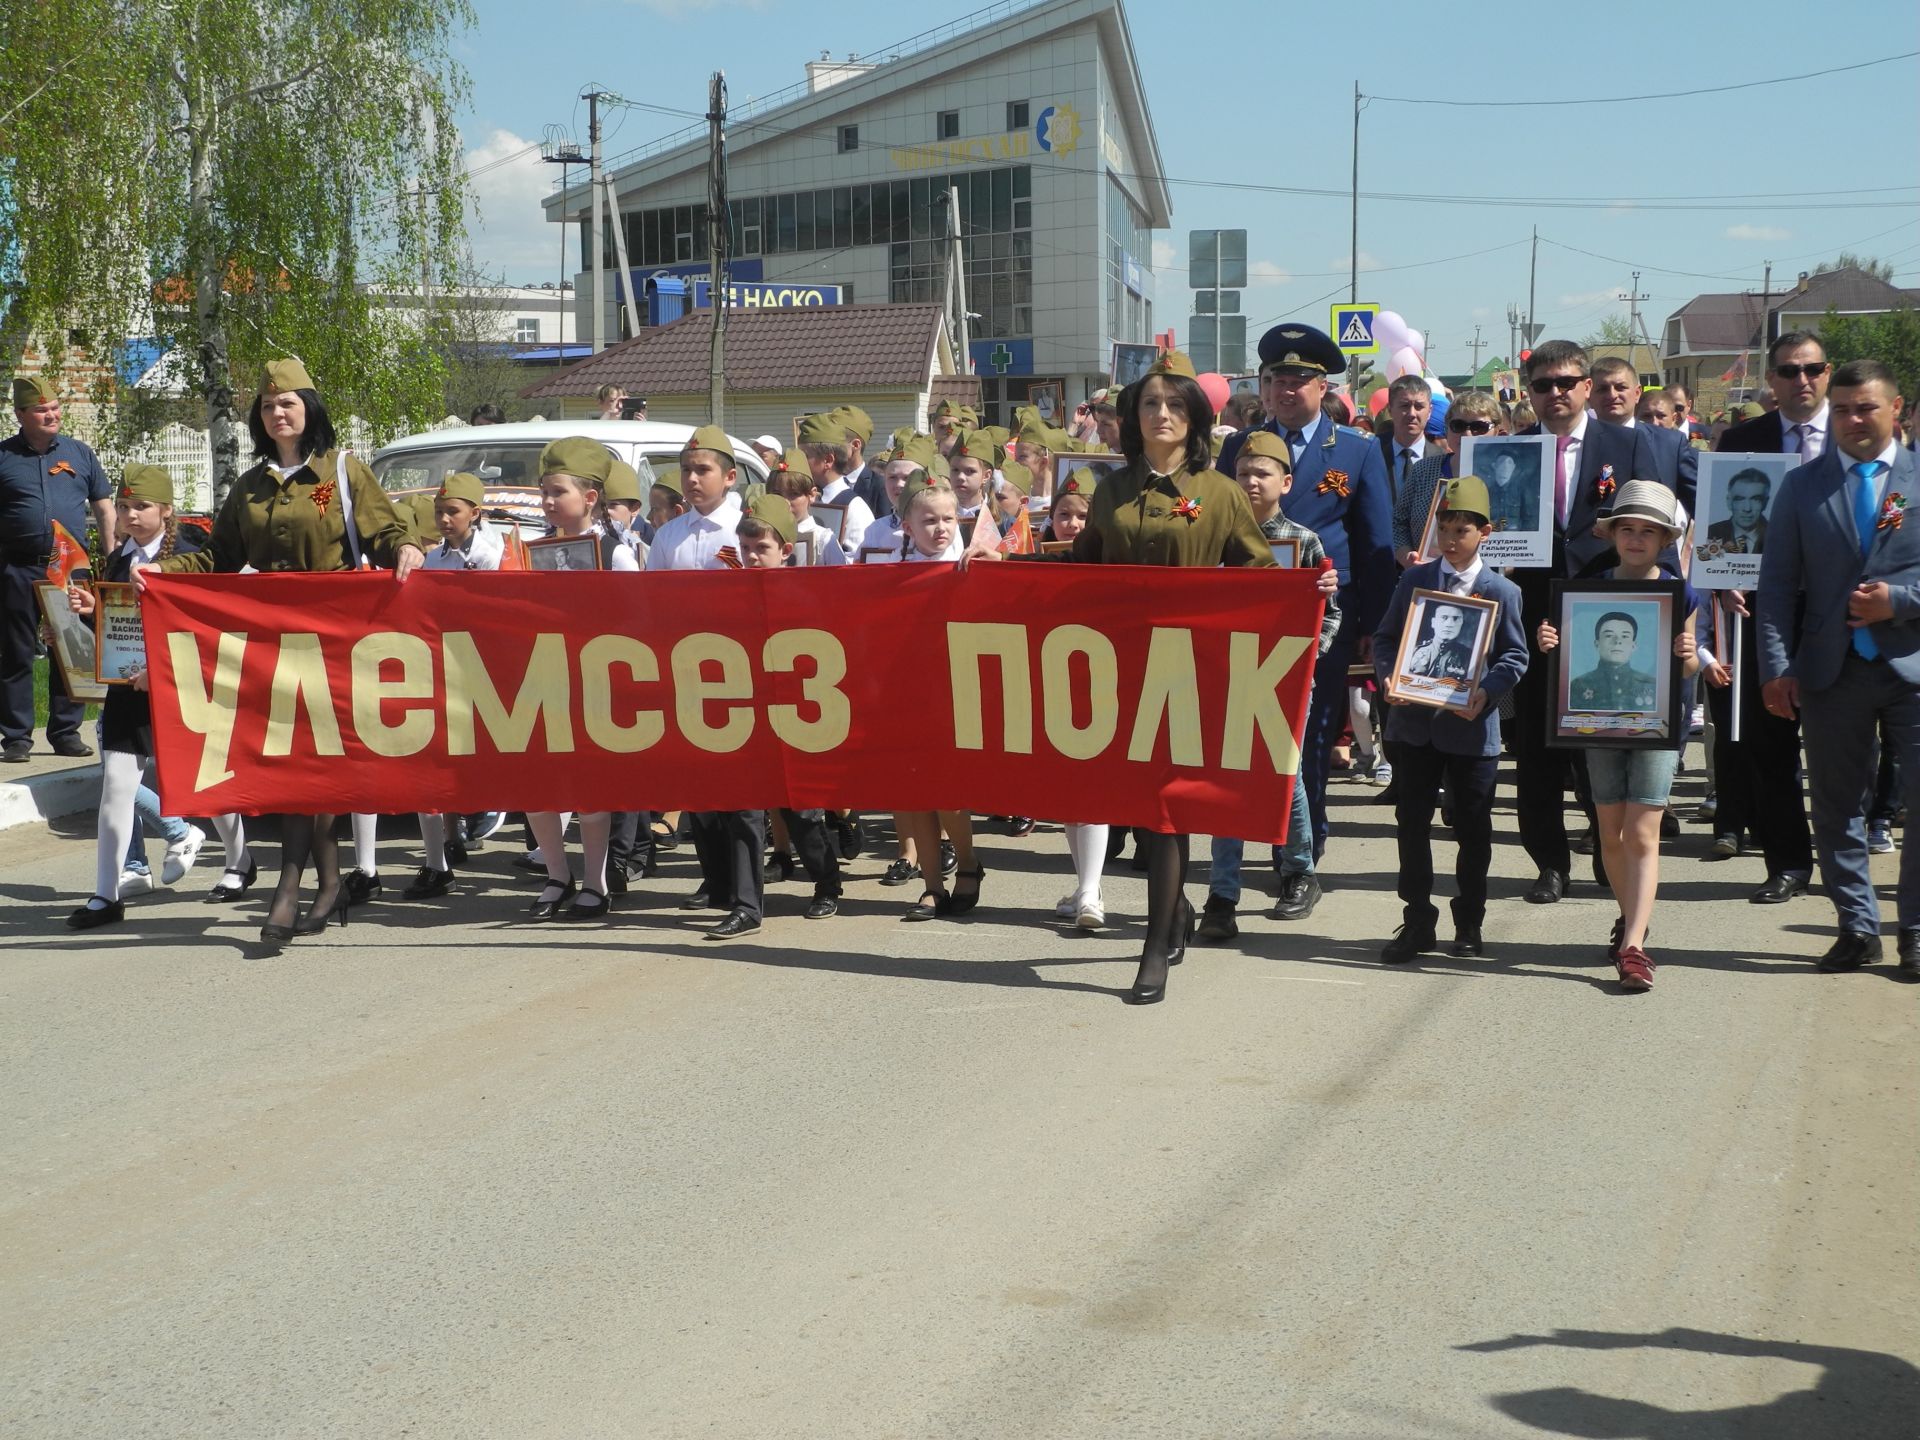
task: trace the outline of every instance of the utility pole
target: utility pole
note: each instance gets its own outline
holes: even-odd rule
[[[714,71],[710,80],[709,119],[708,216],[710,239],[710,303],[712,310],[710,361],[710,422],[724,429],[724,348],[728,304],[726,263],[731,241],[727,185],[725,137],[726,91],[724,71]]]
[[[1632,283],[1629,294],[1617,297],[1629,303],[1630,307],[1629,324],[1629,344],[1630,354],[1636,351],[1644,338],[1647,350],[1652,351],[1651,339],[1646,334],[1639,308],[1641,302],[1651,297],[1639,291],[1640,272],[1636,271],[1632,273]],[[1638,375],[1638,367],[1635,363],[1634,368]]]
[[[641,326],[633,280],[633,273],[629,263],[624,234],[624,225],[610,177],[602,176],[606,194],[606,202],[612,226],[627,323],[627,338],[637,337]]]
[[[1509,366],[1518,366],[1518,348],[1517,339],[1519,320],[1519,311],[1516,302],[1509,302],[1507,306],[1507,320],[1510,332],[1509,354],[1507,358]]]
[[[559,285],[558,296],[559,342],[564,347],[567,311],[566,256],[569,226],[564,207],[569,188],[570,165],[586,160],[577,144],[557,125],[547,125],[541,146],[542,162],[562,165],[562,218],[560,226]]]
[[[1475,336],[1470,343],[1472,354],[1472,366],[1470,374],[1477,374],[1479,367],[1479,354],[1481,350],[1488,342],[1484,342],[1481,338],[1481,324],[1476,324]]]
[[[1350,217],[1350,304],[1357,304],[1358,224],[1358,192],[1360,117],[1363,98],[1356,78],[1354,92]],[[1359,356],[1349,359],[1347,370],[1347,386],[1350,393],[1357,391],[1360,368]],[[1217,313],[1218,302],[1216,297],[1216,337],[1220,324]]]
[[[952,333],[957,345],[956,355],[962,374],[968,373],[970,362],[970,342],[965,281],[963,242],[957,187],[950,185],[948,192],[948,223],[950,239],[950,256],[949,293],[953,303],[954,327]]]
[[[590,242],[592,280],[591,291],[591,353],[597,355],[603,350],[604,302],[602,284],[604,237],[602,209],[602,134],[599,116],[599,102],[605,93],[595,90],[588,93],[590,124],[590,161],[591,229]]]
[[[1538,243],[1537,224],[1532,230],[1532,245],[1529,281],[1529,296],[1525,320],[1526,332],[1525,348],[1531,349],[1533,344]]]

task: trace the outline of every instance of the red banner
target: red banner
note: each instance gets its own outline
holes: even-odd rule
[[[163,804],[171,814],[855,807],[866,811],[960,809],[1271,840],[1283,839],[1322,609],[1313,571],[1166,569],[1014,562],[971,566],[885,566],[650,574],[417,572],[402,586],[388,574],[156,577],[143,603]]]

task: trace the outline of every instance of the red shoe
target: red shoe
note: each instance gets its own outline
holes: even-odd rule
[[[1617,966],[1622,990],[1631,993],[1645,992],[1653,988],[1654,963],[1641,948],[1628,946],[1621,949],[1617,958]]]

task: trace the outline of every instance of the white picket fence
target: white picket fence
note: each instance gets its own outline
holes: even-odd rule
[[[101,448],[100,457],[110,478],[115,478],[126,463],[141,462],[165,467],[173,478],[176,508],[205,514],[212,506],[212,448],[208,432],[175,422],[144,438],[120,454]],[[366,458],[379,446],[370,426],[362,417],[349,416],[339,430],[340,443]],[[450,414],[430,427],[436,430],[465,425],[465,420]],[[244,463],[247,440],[243,430],[241,437]]]

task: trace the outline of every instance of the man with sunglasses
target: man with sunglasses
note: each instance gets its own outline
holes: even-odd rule
[[[1801,734],[1798,713],[1770,711],[1763,703],[1759,647],[1752,594],[1727,590],[1721,597],[1740,629],[1739,676],[1708,674],[1707,700],[1714,720],[1715,841],[1709,858],[1724,859],[1738,855],[1742,835],[1750,831],[1763,851],[1766,881],[1748,897],[1752,904],[1780,904],[1808,890],[1814,859],[1801,772]],[[1781,335],[1769,348],[1767,382],[1778,409],[1739,420],[1725,431],[1714,448],[1724,453],[1798,453],[1807,464],[1825,454],[1828,432],[1829,367],[1820,340],[1805,331]],[[1741,695],[1740,739],[1732,739],[1732,703],[1736,689]]]
[[[1392,597],[1398,573],[1392,548],[1391,488],[1383,451],[1375,437],[1336,425],[1321,411],[1330,376],[1344,369],[1345,357],[1330,337],[1309,325],[1289,321],[1268,330],[1259,342],[1261,401],[1268,419],[1261,427],[1285,438],[1293,457],[1293,484],[1287,501],[1287,518],[1317,533],[1340,579],[1341,628],[1332,646],[1318,659],[1301,765],[1314,827],[1314,859],[1320,860],[1327,832],[1325,791],[1333,746],[1347,720],[1349,665],[1368,661],[1373,634]],[[1248,431],[1227,438],[1215,468],[1231,476]]]
[[[1649,427],[1628,428],[1605,421],[1589,411],[1594,390],[1588,353],[1574,341],[1550,340],[1535,348],[1524,367],[1528,397],[1539,420],[1522,434],[1550,434],[1556,439],[1556,492],[1551,565],[1515,570],[1526,633],[1533,634],[1548,617],[1552,580],[1600,570],[1611,546],[1593,531],[1618,487],[1632,480],[1655,480],[1673,490],[1691,508],[1693,464],[1682,470],[1677,456],[1657,454],[1648,440]],[[1524,898],[1532,904],[1555,904],[1567,892],[1571,858],[1563,808],[1570,767],[1580,765],[1579,752],[1547,747],[1548,665],[1531,665],[1514,691],[1517,810],[1521,842],[1540,873]],[[1584,776],[1574,776],[1578,793],[1585,794]]]

